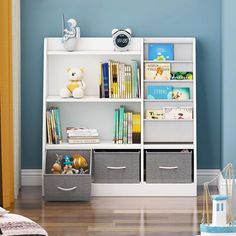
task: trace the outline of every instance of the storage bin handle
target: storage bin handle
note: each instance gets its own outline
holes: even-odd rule
[[[163,166],[159,166],[159,169],[163,169],[168,170],[178,169],[178,166],[167,167]]]
[[[122,166],[118,167],[107,166],[107,169],[111,169],[116,170],[126,169],[126,166]]]
[[[72,191],[78,188],[75,186],[71,188],[67,188],[57,187],[59,190],[66,191]]]

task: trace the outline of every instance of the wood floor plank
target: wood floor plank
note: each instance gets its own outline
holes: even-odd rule
[[[37,187],[23,187],[21,193],[20,198],[16,201],[14,206],[11,210],[12,212],[26,216],[38,223],[47,230],[49,235],[56,236],[75,236],[149,236],[189,236],[199,234],[199,224],[201,220],[202,204],[202,197],[170,197],[93,197],[90,202],[45,202],[41,197],[41,189]],[[216,188],[210,191],[216,192]]]

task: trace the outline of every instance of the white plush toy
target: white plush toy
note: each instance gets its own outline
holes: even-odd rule
[[[83,80],[82,81],[83,74],[84,72],[82,68],[69,68],[67,69],[69,82],[67,85],[67,87],[61,89],[60,94],[61,97],[64,98],[71,97],[78,98],[82,98],[84,95],[84,91],[86,87],[86,86]]]

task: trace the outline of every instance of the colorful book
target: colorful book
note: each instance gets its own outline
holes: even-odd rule
[[[172,99],[175,100],[186,100],[190,99],[190,88],[186,88],[188,87],[184,88],[173,88],[172,93]]]
[[[59,110],[57,107],[54,111],[55,119],[56,127],[56,131],[58,139],[58,142],[59,144],[62,143],[62,133],[61,128],[60,115]]]
[[[117,125],[118,113],[117,115],[118,111],[116,110],[115,110],[114,114],[114,118],[113,133],[113,143],[116,143],[117,139]]]
[[[171,72],[171,75],[170,80],[193,80],[193,72]]]
[[[132,112],[128,112],[128,144],[132,144]]]
[[[152,110],[154,109],[150,110],[146,110],[145,115],[146,113],[146,119],[151,120],[162,120],[163,118],[163,110],[161,109]]]
[[[116,125],[115,123],[116,129],[116,134],[115,143],[119,143],[119,109],[116,109],[115,111],[116,115],[116,120],[115,118]]]
[[[170,69],[170,63],[160,63],[155,62],[151,63],[145,63],[145,80],[170,80],[171,76]]]
[[[113,92],[113,96],[111,97],[115,98],[118,98],[118,82],[117,78],[118,80],[117,76],[118,78],[117,73],[117,63],[112,63],[112,82],[113,80],[112,84],[113,88],[112,90]]]
[[[62,142],[62,138],[61,125],[60,120],[59,109],[55,107],[49,107],[46,112],[46,126],[47,138],[47,142],[50,144],[59,144]]]
[[[118,143],[122,144],[123,142],[123,129],[124,115],[124,106],[120,106],[119,113],[119,117],[120,115],[119,120],[119,139]]]
[[[123,139],[123,143],[126,144],[128,143],[128,114],[126,111],[124,114],[124,124]]]
[[[148,44],[148,60],[162,61],[173,60],[174,60],[174,45],[172,44],[161,44],[155,43],[153,44]]]
[[[140,114],[132,114],[132,143],[140,143],[141,141],[141,119]]]
[[[147,98],[150,99],[172,99],[172,93],[173,87],[171,86],[159,86],[149,85],[147,89]]]
[[[104,92],[104,96],[105,98],[109,98],[109,72],[108,67],[109,69],[108,63],[103,63],[102,66],[103,82]]]
[[[99,97],[102,98],[104,97],[103,80],[102,65],[102,63],[100,63],[99,70]]]
[[[191,107],[164,107],[163,110],[164,114],[164,118],[168,120],[173,120],[180,119],[191,120],[193,117],[193,108]]]

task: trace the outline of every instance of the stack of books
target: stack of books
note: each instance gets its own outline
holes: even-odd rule
[[[69,127],[66,129],[67,135],[67,139],[69,144],[91,144],[98,143],[100,142],[99,135],[97,129],[79,128],[73,127]]]
[[[47,143],[50,144],[58,144],[62,143],[62,135],[61,128],[60,117],[59,108],[55,107],[49,107],[46,112],[46,119]]]
[[[141,141],[141,118],[140,113],[136,113],[125,111],[125,110],[124,106],[120,106],[120,108],[115,110],[114,114],[114,118],[113,139],[113,143],[118,144],[125,144],[140,143]]]
[[[119,62],[115,62],[111,60],[105,63],[100,63],[100,98],[121,98],[125,99],[132,98],[140,98],[140,76],[139,69],[137,61],[132,61],[131,64],[126,64]]]

